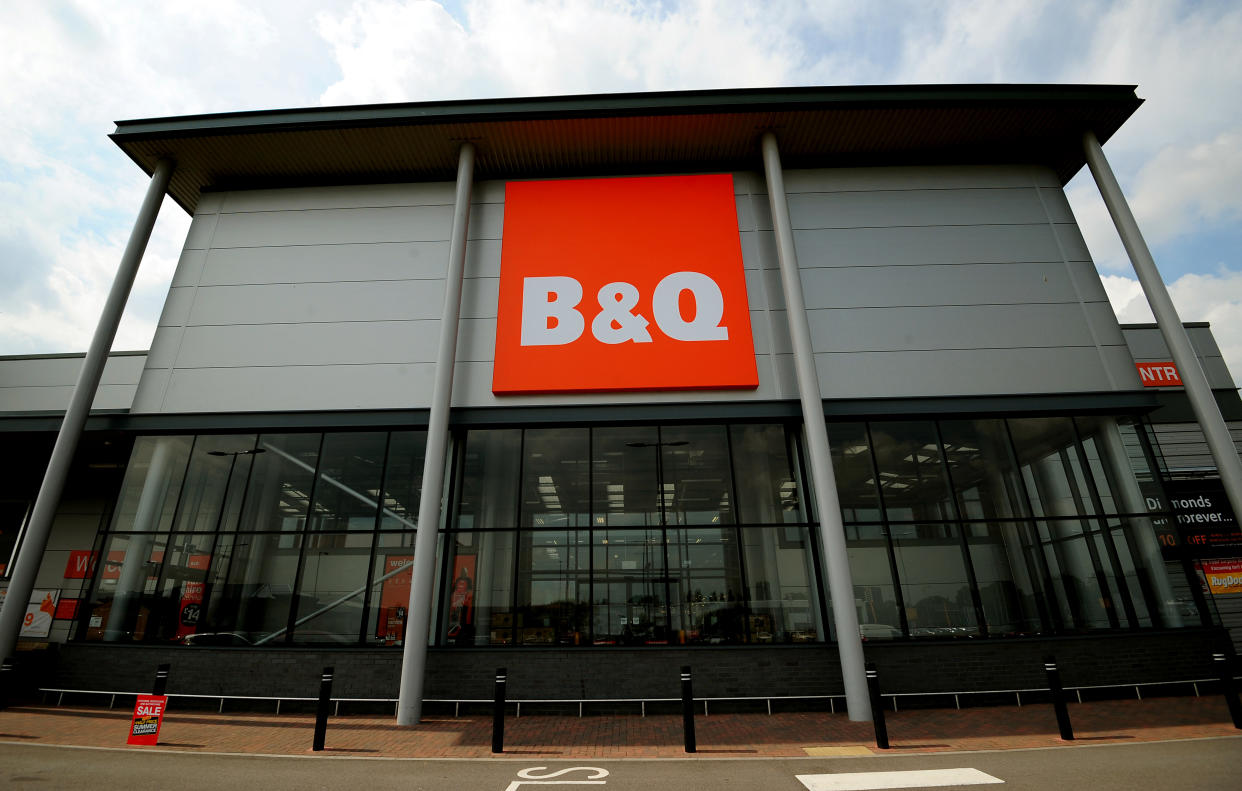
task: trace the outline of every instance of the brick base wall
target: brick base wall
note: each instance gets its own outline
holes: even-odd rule
[[[520,699],[677,698],[680,694],[678,670],[685,663],[693,668],[696,697],[809,696],[843,693],[835,645],[787,646],[563,650],[547,649],[431,649],[424,697],[431,699],[490,699],[495,668],[507,667],[509,697]],[[1177,631],[1055,638],[931,643],[866,643],[866,659],[877,663],[885,692],[973,691],[1040,687],[1045,684],[1042,662],[1046,654],[1056,655],[1065,685],[1101,685],[1169,681],[1213,676],[1211,652],[1223,648],[1227,635],[1220,629],[1189,629]],[[321,668],[331,665],[337,668],[333,696],[391,698],[398,693],[401,657],[400,649],[246,649],[133,646],[75,643],[61,646],[53,665],[40,674],[42,686],[125,691],[149,690],[158,663],[172,663],[168,692],[228,696],[316,696]]]

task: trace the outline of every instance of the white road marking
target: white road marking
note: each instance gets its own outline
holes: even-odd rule
[[[797,779],[810,791],[866,791],[884,789],[913,788],[1004,783],[1004,781],[973,768],[956,768],[939,770],[887,771],[849,773],[796,775]]]
[[[609,771],[598,767],[578,766],[561,769],[545,774],[537,775],[532,773],[539,771],[546,771],[547,767],[543,766],[525,768],[516,772],[521,780],[512,781],[505,791],[520,791],[521,786],[534,785],[606,785],[607,781],[603,779],[609,775]],[[549,778],[562,776],[574,772],[584,772],[589,773],[583,779],[573,780],[553,780]]]

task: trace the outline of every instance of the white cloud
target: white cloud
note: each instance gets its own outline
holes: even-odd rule
[[[779,5],[768,7],[699,1],[667,6],[606,0],[593,2],[514,0],[478,0],[465,4],[465,26],[449,15],[437,2],[383,0],[354,3],[345,14],[322,13],[316,17],[319,31],[331,47],[343,76],[323,93],[323,104],[456,98],[778,85],[787,83],[805,56],[794,31],[781,23],[797,8]]]

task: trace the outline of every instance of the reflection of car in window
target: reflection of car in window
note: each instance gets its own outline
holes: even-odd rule
[[[860,635],[863,640],[874,639],[890,639],[899,638],[903,636],[899,628],[887,624],[871,623],[860,623],[859,626]]]
[[[219,632],[213,633],[188,634],[181,638],[181,644],[195,646],[248,646],[253,644],[251,640],[241,633],[235,632]]]

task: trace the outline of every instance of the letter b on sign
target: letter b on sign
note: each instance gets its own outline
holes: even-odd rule
[[[646,390],[755,388],[758,384],[731,175],[710,175],[507,183],[493,383],[496,394]]]

